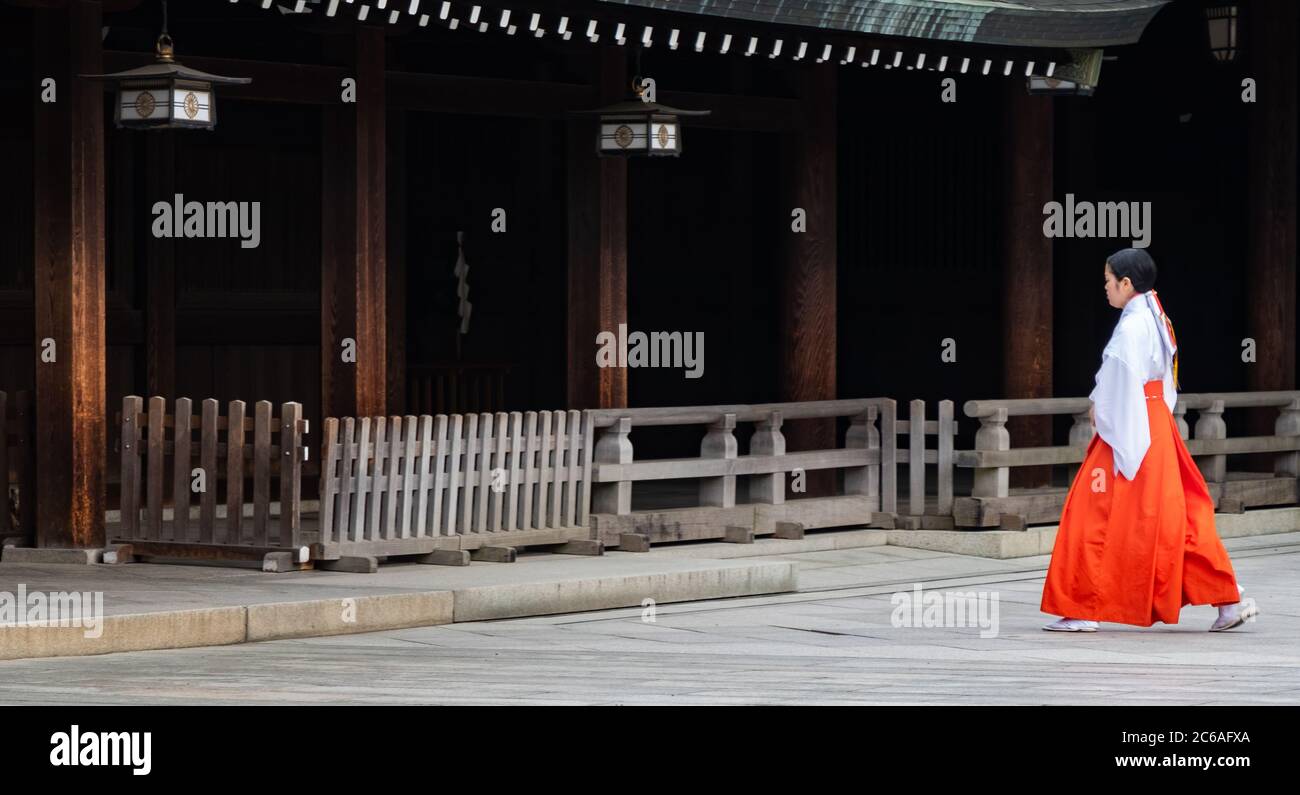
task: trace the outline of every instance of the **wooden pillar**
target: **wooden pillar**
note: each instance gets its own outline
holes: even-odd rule
[[[1257,103],[1246,106],[1249,116],[1248,177],[1247,312],[1247,334],[1256,341],[1256,362],[1246,365],[1248,390],[1256,391],[1296,389],[1296,283],[1297,55],[1297,4],[1289,0],[1256,0],[1242,9],[1244,30],[1243,43],[1249,54],[1249,69],[1242,74],[1256,79]],[[1246,433],[1253,435],[1272,435],[1277,413],[1274,409],[1250,411]],[[1252,469],[1272,471],[1273,455],[1257,455],[1248,463]]]
[[[150,396],[162,396],[175,401],[175,372],[176,338],[175,246],[172,237],[146,238],[147,271],[146,344],[145,350],[148,392]],[[175,177],[174,138],[172,132],[146,136],[146,194],[140,205],[151,208],[156,201],[172,202],[175,192]]]
[[[323,109],[322,169],[322,276],[321,280],[322,410],[326,416],[373,416],[386,414],[386,314],[386,114],[384,32],[381,28],[357,27],[352,49],[356,90],[356,103],[341,103]],[[344,361],[345,344],[350,340],[355,354],[354,361]]]
[[[775,221],[784,225],[785,244],[780,274],[780,400],[784,402],[828,400],[837,398],[837,81],[834,69],[796,67],[795,78],[802,126],[784,138],[782,150],[783,183],[788,201],[783,203],[783,215]],[[784,429],[788,452],[837,447],[835,419],[786,421]],[[807,492],[790,492],[791,498],[829,495],[834,492],[834,471],[819,470],[806,473]],[[794,210],[802,210],[806,231],[794,231]]]
[[[104,85],[76,75],[102,73],[101,3],[72,0],[63,9],[35,11],[36,86],[46,76],[56,80],[58,102],[46,104],[36,98],[34,110],[35,299],[37,488],[35,493],[38,547],[91,547],[104,545],[104,473],[106,464],[104,182]],[[52,342],[54,361],[44,361],[42,355]]]
[[[1052,397],[1053,391],[1053,243],[1042,230],[1043,206],[1053,198],[1053,98],[1028,95],[1022,80],[1008,80],[1005,124],[1003,138],[1005,175],[1003,237],[1003,394],[1008,399]],[[1007,425],[1014,447],[1051,445],[1051,417],[1010,417]],[[1051,467],[1012,468],[1010,487],[1034,487],[1051,485]]]
[[[596,127],[593,121],[578,121],[568,125],[568,225],[567,344],[568,360],[566,393],[568,406],[575,409],[625,407],[628,401],[627,368],[596,366],[596,337],[602,330],[617,334],[619,324],[627,324],[627,161],[621,158],[599,158],[596,153]],[[626,98],[630,84],[624,52],[615,47],[601,47],[597,56],[599,63],[599,100],[603,105]]]

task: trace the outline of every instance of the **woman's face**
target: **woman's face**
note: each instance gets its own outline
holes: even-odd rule
[[[1126,277],[1117,281],[1107,262],[1104,270],[1105,278],[1105,290],[1108,302],[1113,308],[1123,308],[1136,292],[1130,279]]]

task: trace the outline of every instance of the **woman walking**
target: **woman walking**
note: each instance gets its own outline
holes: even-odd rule
[[[1129,248],[1111,255],[1105,266],[1105,291],[1111,306],[1123,310],[1103,354],[1089,413],[1096,430],[1065,501],[1042,597],[1041,610],[1064,617],[1043,628],[1054,631],[1096,632],[1100,620],[1149,627],[1156,621],[1176,625],[1183,605],[1214,604],[1220,612],[1210,631],[1230,630],[1255,616],[1254,603],[1245,602],[1226,551],[1215,530],[1213,505],[1205,481],[1182,440],[1172,413],[1177,397],[1177,347],[1173,328],[1153,288],[1157,266],[1144,250]]]

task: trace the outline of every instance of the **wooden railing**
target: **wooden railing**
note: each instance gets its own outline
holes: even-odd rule
[[[120,444],[122,481],[120,526],[109,531],[114,540],[131,543],[138,554],[198,555],[192,546],[247,548],[249,558],[270,549],[297,549],[301,548],[301,465],[309,453],[302,440],[308,429],[300,403],[283,403],[277,418],[270,402],[256,402],[251,419],[242,400],[230,402],[225,416],[220,416],[218,400],[203,400],[198,417],[189,398],[175,400],[174,414],[167,414],[163,397],[151,397],[146,414],[142,397],[128,396],[123,401]],[[224,471],[225,505],[218,505],[218,473]],[[273,503],[272,481],[277,484],[278,504]],[[169,484],[171,507],[166,507]],[[251,495],[244,488],[251,479]]]
[[[999,526],[1014,529],[1059,519],[1066,488],[1011,489],[1008,476],[1012,466],[1070,466],[1072,479],[1092,435],[1086,398],[972,401],[963,406],[967,416],[981,421],[973,450],[954,450],[958,428],[951,401],[940,401],[932,421],[922,400],[911,401],[907,420],[898,419],[895,401],[887,398],[760,404],[327,419],[321,468],[319,524],[303,529],[299,521],[303,423],[299,404],[284,404],[278,420],[264,401],[247,420],[243,402],[230,403],[228,418],[219,417],[216,401],[204,401],[201,417],[192,417],[190,400],[179,400],[171,417],[162,398],[152,398],[146,415],[139,397],[123,402],[123,541],[254,546],[272,544],[271,480],[278,475],[282,507],[276,540],[282,547],[310,546],[312,559],[334,561],[346,556],[461,555],[488,547],[597,544],[643,549],[653,542],[718,538],[743,541],[755,535],[844,526],[926,529]],[[1300,392],[1181,394],[1174,413],[1182,437],[1188,437],[1187,411],[1199,412],[1188,443],[1220,511],[1300,502]],[[1070,414],[1074,420],[1066,445],[1012,449],[1006,422],[1009,416]],[[697,457],[637,460],[632,437],[666,426],[698,426],[702,433]],[[783,426],[792,420],[848,420],[842,446],[787,453]],[[1223,411],[1243,407],[1278,407],[1274,435],[1228,438]],[[634,488],[669,480],[695,481],[687,504],[664,508],[633,507]],[[831,470],[841,475],[838,495],[786,500],[811,470]],[[220,526],[215,484],[190,505],[191,467],[196,457],[211,486],[215,472],[226,472],[225,524]],[[1273,474],[1227,472],[1227,456],[1267,452],[1276,456]],[[954,493],[958,468],[974,474],[969,495]],[[747,454],[741,455],[736,430],[739,423],[753,423]],[[899,465],[907,465],[907,504],[899,508]],[[171,482],[176,506],[167,522],[164,483]],[[190,433],[165,432],[178,425],[201,430],[197,447]],[[748,478],[748,502],[738,501],[738,478]],[[250,461],[253,486],[251,507],[243,491]],[[277,430],[285,448],[271,443]],[[167,482],[166,459],[175,467]]]
[[[407,408],[413,415],[486,412],[492,413],[504,410],[506,406],[506,380],[510,369],[508,365],[485,363],[438,363],[410,365],[407,370]]]
[[[32,545],[35,540],[35,477],[34,414],[29,392],[18,392],[11,395],[0,391],[0,545],[8,541],[16,545]]]
[[[939,401],[937,420],[926,420],[926,409],[924,400],[912,400],[909,404],[909,419],[894,422],[894,434],[907,436],[907,446],[898,450],[897,464],[908,464],[908,497],[907,510],[896,518],[895,526],[908,529],[953,529],[952,514],[954,502],[954,448],[958,425],[954,418],[954,403],[949,400]],[[936,476],[936,498],[932,503],[927,499],[926,464],[934,464]],[[936,437],[936,449],[927,449],[926,436]],[[893,490],[894,479],[889,477],[884,488]]]
[[[1063,505],[1065,489],[1053,488],[1014,492],[1009,487],[1009,469],[1018,466],[1068,465],[1072,481],[1094,432],[1088,414],[1090,403],[1086,398],[968,401],[963,408],[967,416],[982,421],[975,439],[975,450],[956,452],[955,465],[975,470],[971,497],[956,500],[953,517],[958,526],[981,527],[1055,521]],[[1253,505],[1295,504],[1297,500],[1297,475],[1300,465],[1300,391],[1180,394],[1173,413],[1190,454],[1194,457],[1220,510],[1240,510]],[[1005,426],[1009,416],[1072,414],[1073,420],[1067,445],[1011,449],[1011,437]],[[1225,408],[1275,407],[1280,411],[1272,435],[1228,438],[1223,415]],[[1273,476],[1227,472],[1226,456],[1250,453],[1272,453],[1276,457]],[[1185,415],[1190,409],[1199,412],[1191,439]]]
[[[624,536],[640,536],[650,541],[722,538],[737,529],[758,534],[773,533],[780,522],[796,521],[807,528],[878,522],[895,508],[896,433],[881,433],[875,424],[879,416],[887,429],[895,427],[895,402],[886,398],[744,405],[594,410],[588,413],[593,428],[604,429],[594,449],[592,514],[593,536],[611,545],[622,544]],[[698,457],[636,461],[630,436],[634,429],[681,425],[706,427]],[[843,448],[787,453],[782,427],[787,420],[841,418],[851,418]],[[632,490],[638,482],[685,478],[698,480],[698,499],[692,507],[651,511],[632,511]],[[820,469],[842,470],[844,474],[843,493],[837,497],[805,499],[786,504],[786,475]],[[738,423],[756,423],[748,455],[740,455],[734,431]],[[736,477],[750,476],[750,504],[736,504]]]
[[[485,414],[326,419],[321,486],[320,533],[312,554],[319,559],[359,556],[407,555],[493,546],[557,543],[589,536],[585,528],[591,495],[591,430],[578,410]]]

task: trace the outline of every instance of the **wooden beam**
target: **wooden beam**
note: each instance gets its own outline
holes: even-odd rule
[[[411,110],[531,118],[563,118],[568,111],[591,108],[597,98],[596,89],[592,85],[388,71],[387,78],[390,105]]]
[[[96,547],[104,544],[104,474],[106,465],[104,190],[104,97],[101,85],[75,76],[101,72],[101,4],[74,0],[63,10],[40,10],[34,13],[35,76],[56,78],[60,101],[47,104],[34,99],[35,225],[35,314],[37,417],[37,545],[44,547]],[[44,339],[53,341],[55,361],[41,361]]]
[[[686,121],[691,127],[736,130],[779,132],[789,132],[798,129],[801,123],[801,104],[795,99],[737,94],[727,94],[675,91],[661,91],[658,99],[665,104],[684,109],[712,110],[709,116],[691,117]]]
[[[837,384],[837,116],[835,71],[805,66],[794,68],[803,127],[784,137],[782,152],[786,201],[781,208],[786,242],[780,276],[780,401],[788,402],[836,399]],[[835,419],[787,421],[784,428],[788,452],[836,448]],[[834,473],[826,470],[806,472],[807,492],[787,495],[794,498],[830,495],[834,490]],[[794,231],[792,214],[796,208],[803,210],[807,231]]]
[[[1020,81],[1006,82],[1004,149],[1005,173],[1003,236],[1004,243],[1002,336],[1004,341],[1003,394],[1008,399],[1045,398],[1053,395],[1053,242],[1042,233],[1042,207],[1053,198],[1053,97],[1029,96]],[[1009,419],[1007,426],[1016,447],[1051,445],[1051,416],[1022,416]],[[1015,467],[1010,474],[1011,487],[1035,487],[1051,485],[1051,467]]]
[[[364,27],[356,29],[353,52],[357,93],[355,103],[341,103],[325,109],[322,148],[322,268],[321,293],[322,411],[328,416],[382,415],[386,413],[386,235],[386,109],[384,73],[384,30]],[[345,342],[354,356],[352,361],[344,361]]]
[[[602,332],[618,333],[618,325],[627,322],[627,161],[621,158],[597,158],[595,121],[574,120],[567,127],[568,186],[567,383],[567,405],[577,409],[627,407],[628,383],[626,368],[596,366],[596,336]],[[626,55],[617,48],[601,47],[598,55],[603,103],[617,100],[626,72]]]

